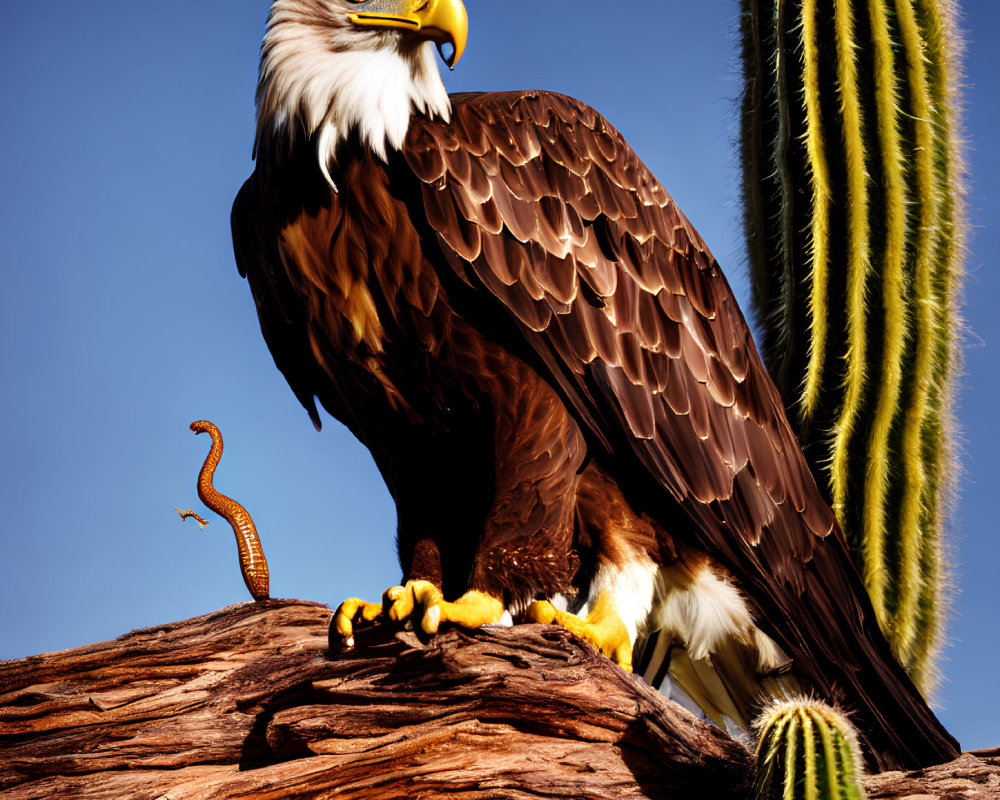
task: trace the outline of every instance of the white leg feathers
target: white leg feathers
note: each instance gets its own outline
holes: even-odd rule
[[[703,555],[688,555],[660,567],[644,553],[633,553],[623,567],[602,561],[594,576],[585,602],[574,610],[584,617],[601,595],[609,596],[636,649],[635,667],[646,681],[689,708],[696,704],[706,716],[731,731],[747,728],[757,705],[776,692],[784,693],[783,679],[777,675],[790,662],[775,643],[757,627],[741,594],[731,577]]]

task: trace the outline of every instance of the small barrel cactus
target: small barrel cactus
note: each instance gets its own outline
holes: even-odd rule
[[[754,723],[759,736],[757,750],[758,772],[755,792],[757,800],[862,800],[867,797],[860,781],[863,774],[863,763],[854,728],[844,715],[824,703],[806,699],[778,701],[766,709]]]

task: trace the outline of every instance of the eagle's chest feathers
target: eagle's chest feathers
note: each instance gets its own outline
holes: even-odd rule
[[[281,251],[287,275],[297,295],[303,299],[307,331],[313,355],[328,374],[338,377],[345,362],[362,368],[351,373],[369,375],[386,394],[392,407],[405,408],[412,417],[412,397],[405,401],[399,388],[400,372],[434,369],[444,342],[450,338],[455,323],[435,270],[426,261],[419,235],[410,218],[406,205],[389,190],[391,179],[385,163],[353,146],[333,174],[344,189],[330,194],[330,202],[317,209],[304,210],[281,231]],[[432,386],[438,381],[426,375]]]
[[[368,256],[368,242],[357,230],[357,223],[346,219],[340,206],[322,209],[315,215],[304,213],[282,231],[282,255],[286,263],[286,270],[299,295],[308,299],[307,318],[313,352],[323,361],[322,353],[334,352],[345,357],[365,360],[382,352],[385,331],[377,309],[370,283],[374,266]],[[322,331],[325,341],[317,340],[317,331]],[[383,262],[378,266],[384,270],[388,265]]]

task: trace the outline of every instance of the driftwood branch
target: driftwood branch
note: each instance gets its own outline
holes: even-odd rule
[[[432,798],[713,798],[744,797],[753,765],[747,751],[720,731],[701,722],[561,629],[538,626],[445,632],[425,645],[408,633],[379,629],[359,634],[355,650],[330,656],[325,645],[329,608],[299,601],[271,601],[233,606],[213,614],[165,626],[134,631],[114,641],[0,664],[0,798],[224,798],[245,797]],[[872,798],[892,798],[915,794],[971,798],[997,796],[1000,767],[968,754],[947,767],[949,786],[976,787],[991,794],[929,794],[933,769],[918,777],[892,773],[872,778]]]
[[[1000,796],[1000,750],[978,753],[965,753],[953,762],[907,773],[899,772],[887,772],[867,778],[866,784],[869,800],[997,800]]]
[[[357,636],[357,649],[331,658],[325,646],[329,609],[315,604],[272,601],[244,604],[184,622],[137,631],[110,642],[4,664],[0,681],[0,797],[171,797],[313,797],[336,790],[338,798],[406,798],[440,796],[463,798],[737,796],[751,766],[747,752],[720,732],[700,722],[560,629],[537,626],[446,632],[424,646],[411,634],[376,630]]]

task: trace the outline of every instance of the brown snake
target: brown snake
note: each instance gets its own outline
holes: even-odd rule
[[[189,428],[197,434],[208,431],[212,438],[212,446],[199,474],[197,488],[200,499],[207,507],[227,520],[232,527],[236,536],[242,575],[248,589],[255,601],[269,598],[269,571],[256,528],[249,514],[241,504],[217,491],[212,483],[215,470],[219,463],[223,449],[223,441],[218,427],[206,420],[192,422]]]

